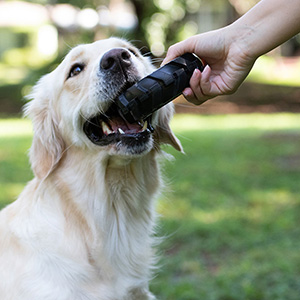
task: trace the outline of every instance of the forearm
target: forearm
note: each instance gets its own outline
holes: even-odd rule
[[[250,71],[257,58],[273,49],[289,39],[300,31],[300,0],[261,0],[257,5],[236,21],[230,25],[219,29],[191,37],[170,47],[163,64],[186,52],[193,52],[203,59],[207,64],[203,72],[195,71],[190,81],[190,87],[186,89],[184,94],[187,100],[196,104],[201,104],[206,100],[219,95],[232,93],[239,87]]]
[[[244,15],[230,26],[232,33],[236,35],[235,40],[241,43],[243,49],[248,56],[255,59],[261,55],[268,52],[289,39],[300,31],[300,0],[262,0]]]

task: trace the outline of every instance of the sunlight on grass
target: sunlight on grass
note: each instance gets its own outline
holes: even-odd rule
[[[212,211],[194,210],[192,214],[192,217],[196,220],[204,224],[210,224],[218,222],[223,220],[227,218],[231,218],[233,214],[232,209],[230,212],[224,209],[217,210],[215,209]]]
[[[297,114],[283,113],[274,115],[256,114],[234,115],[203,116],[183,114],[175,115],[171,123],[171,127],[175,132],[190,131],[218,130],[251,129],[261,129],[265,130],[284,129],[296,129],[300,128],[300,116]],[[0,122],[0,137],[19,136],[32,136],[32,126],[30,120],[24,119],[2,119]]]
[[[264,114],[253,114],[225,115],[212,115],[207,116],[191,115],[184,114],[176,115],[172,121],[171,128],[177,132],[190,131],[224,130],[225,131],[231,130],[246,129],[254,129],[267,130],[300,128],[300,116],[297,114],[285,113],[280,114],[272,114],[268,115]]]
[[[172,197],[172,202],[166,201],[160,201],[157,209],[165,218],[183,220],[186,218],[200,222],[203,224],[211,224],[235,220],[247,220],[250,222],[263,222],[266,220],[277,216],[278,212],[288,209],[292,209],[297,206],[298,202],[293,193],[285,190],[278,190],[254,190],[249,192],[249,203],[247,208],[238,206],[234,207],[228,206],[210,209],[211,210],[203,209],[198,209],[192,206],[190,202],[180,201],[176,196]]]
[[[32,126],[30,121],[26,119],[3,119],[1,120],[0,121],[0,138],[3,137],[12,137],[25,136],[27,137],[32,135]]]
[[[4,202],[5,205],[8,198],[13,200],[17,199],[18,195],[20,194],[24,187],[24,184],[20,183],[7,183],[3,184],[0,184],[0,189],[1,193],[0,198],[0,208]]]
[[[250,192],[250,196],[253,202],[257,205],[265,204],[266,205],[276,206],[279,210],[281,206],[287,207],[285,206],[290,206],[297,205],[297,202],[295,198],[295,195],[289,191],[285,189],[263,190],[257,190],[257,189]]]
[[[191,209],[192,213],[188,216],[203,224],[211,224],[221,222],[230,222],[234,220],[238,221],[243,220],[254,223],[262,223],[278,216],[278,213],[283,212],[288,209],[297,208],[298,202],[294,194],[286,191],[276,191],[278,190],[270,191],[254,191],[249,193],[249,203],[247,208],[243,206],[216,208],[211,210],[195,209]]]

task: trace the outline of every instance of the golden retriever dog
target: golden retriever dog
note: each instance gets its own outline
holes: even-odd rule
[[[133,45],[123,39],[111,38],[84,45],[80,45],[71,50],[60,65],[51,73],[43,77],[33,89],[30,102],[25,106],[25,115],[30,117],[33,123],[34,136],[30,153],[30,160],[35,177],[27,186],[16,201],[1,211],[0,216],[0,300],[143,300],[156,299],[148,290],[148,282],[151,277],[155,258],[153,237],[155,220],[154,202],[161,185],[159,166],[157,160],[161,153],[160,144],[169,144],[181,151],[181,145],[170,129],[169,122],[173,112],[171,103],[152,115],[152,121],[129,124],[119,116],[113,102],[121,92],[154,70],[150,60],[142,55]]]

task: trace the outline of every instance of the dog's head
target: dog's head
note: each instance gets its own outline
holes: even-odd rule
[[[143,121],[131,124],[125,121],[118,113],[114,103],[116,98],[126,89],[145,76],[152,72],[154,68],[148,58],[142,56],[138,49],[126,41],[116,38],[112,38],[85,45],[81,45],[71,50],[60,65],[51,73],[43,77],[35,87],[31,96],[33,100],[26,105],[25,112],[33,121],[34,133],[33,144],[31,150],[31,159],[33,170],[38,177],[45,177],[57,164],[61,158],[64,150],[71,146],[81,147],[86,151],[98,152],[104,150],[108,155],[127,156],[139,156],[147,153],[162,143],[170,144],[179,151],[182,149],[180,143],[173,134],[169,126],[169,121],[173,113],[173,108],[172,104],[165,106],[152,116],[152,125]],[[154,133],[149,129],[153,125]]]

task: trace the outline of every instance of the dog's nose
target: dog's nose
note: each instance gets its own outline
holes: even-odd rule
[[[117,48],[110,50],[104,54],[100,62],[100,69],[110,71],[118,71],[121,69],[125,69],[131,66],[131,55],[129,51],[125,49],[121,48]]]

